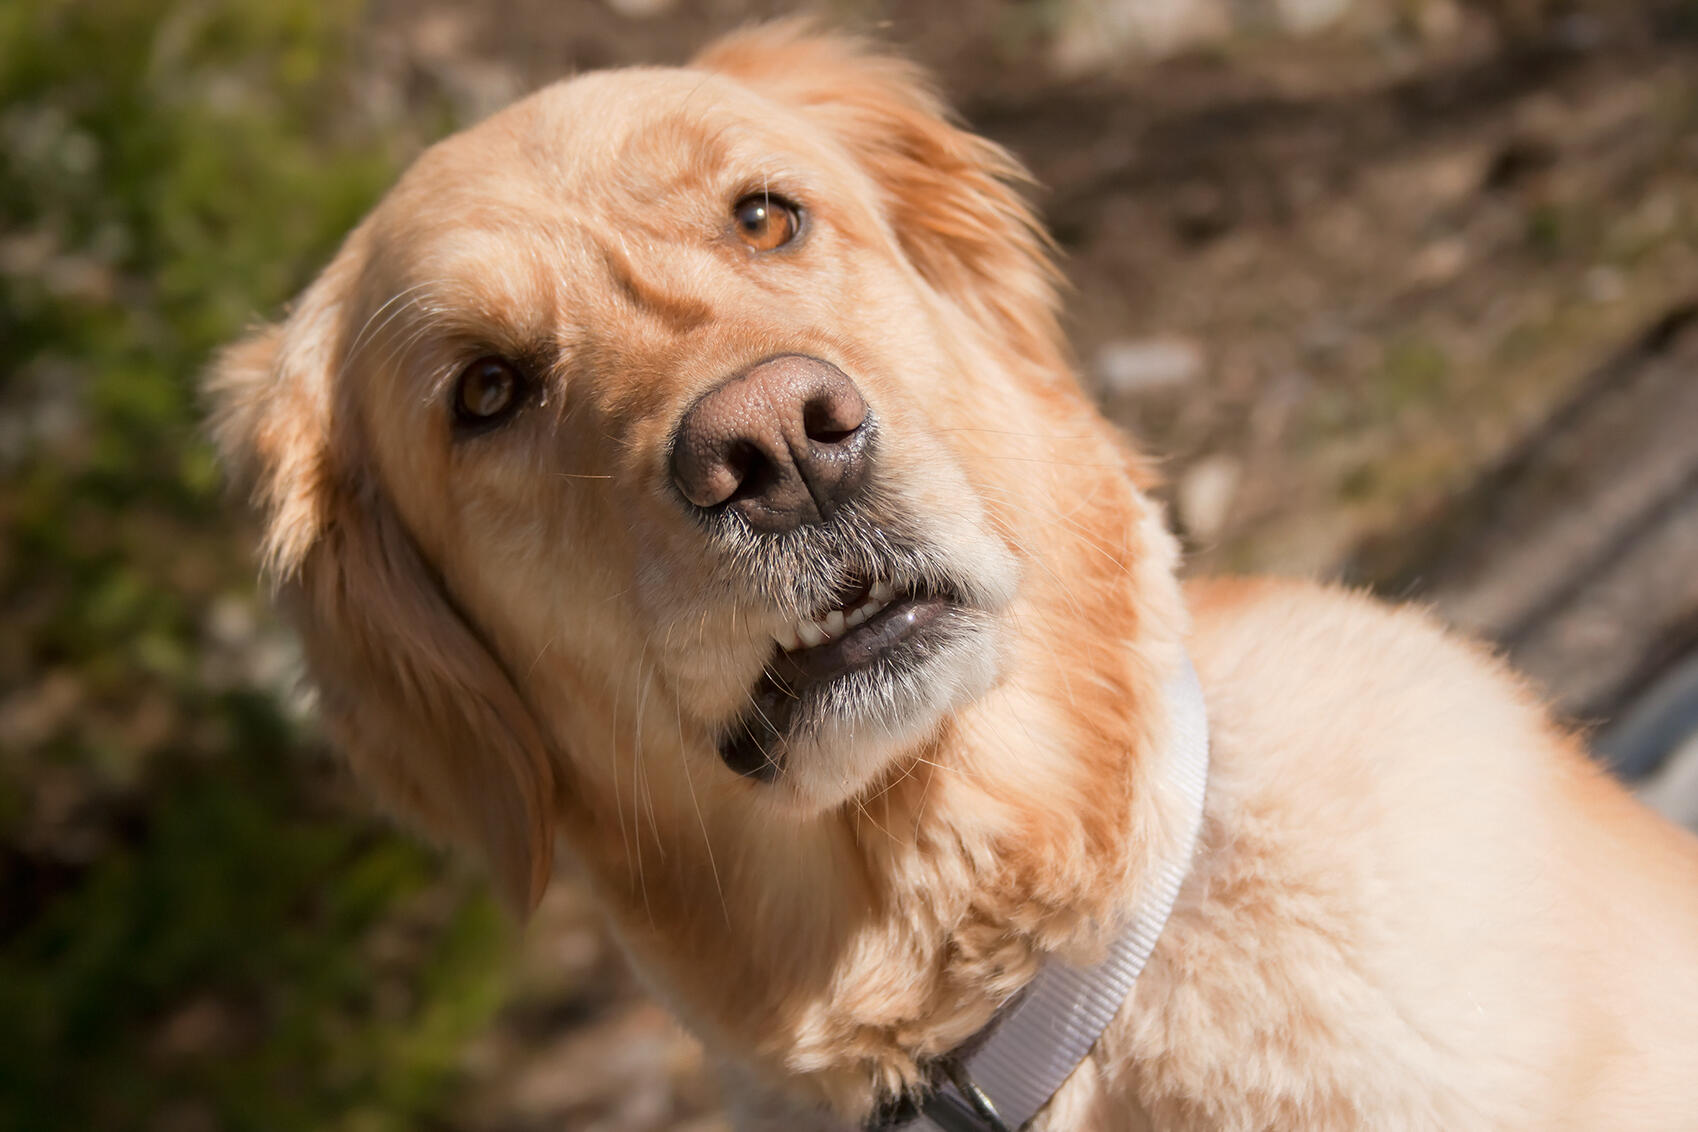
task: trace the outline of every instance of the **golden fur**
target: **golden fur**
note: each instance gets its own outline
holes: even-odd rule
[[[1089,958],[1183,824],[1159,771],[1166,715],[1160,690],[1188,647],[1207,691],[1215,749],[1203,840],[1178,907],[1132,999],[1037,1123],[1044,1129],[1691,1128],[1698,1108],[1698,850],[1595,771],[1502,667],[1413,614],[1307,585],[1175,582],[1176,552],[1141,466],[1076,385],[1057,325],[1054,271],[1007,154],[955,127],[916,70],[849,40],[778,25],[722,40],[688,68],[594,73],[547,89],[423,154],[279,325],[228,350],[210,380],[225,457],[252,486],[265,521],[264,563],[301,630],[329,725],[372,790],[423,830],[479,848],[515,905],[529,907],[549,881],[557,838],[590,876],[621,940],[648,980],[724,1066],[745,1127],[845,1127],[923,1076],[922,1063],[967,1038],[1050,953]],[[777,783],[730,772],[714,746],[771,654],[773,628],[808,610],[840,564],[791,591],[709,543],[666,485],[667,439],[684,408],[727,375],[779,351],[830,357],[859,385],[879,418],[880,529],[968,587],[981,609],[976,647],[899,705],[801,741]],[[528,359],[541,379],[537,401],[493,435],[455,439],[445,401],[458,368],[488,352]],[[808,236],[780,254],[754,255],[728,233],[731,202],[766,185],[807,203]]]

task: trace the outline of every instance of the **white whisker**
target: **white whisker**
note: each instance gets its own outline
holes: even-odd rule
[[[683,733],[681,695],[675,690],[674,694],[680,764],[703,839],[704,846],[725,924],[728,928],[732,927],[728,906],[717,868],[710,835],[696,794]]]

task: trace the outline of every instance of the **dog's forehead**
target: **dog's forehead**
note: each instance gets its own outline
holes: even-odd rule
[[[428,149],[404,175],[385,206],[423,214],[491,210],[542,217],[565,215],[591,216],[636,203],[655,203],[680,190],[706,185],[730,171],[753,176],[782,175],[792,166],[830,158],[817,136],[788,109],[721,75],[682,69],[632,68],[588,74],[552,85]]]
[[[601,262],[607,246],[661,248],[678,239],[695,239],[729,216],[730,195],[774,184],[848,184],[857,176],[847,158],[797,112],[721,74],[673,68],[631,68],[592,73],[554,84],[426,150],[403,175],[371,217],[361,288],[379,305],[404,288],[448,292],[448,298],[468,289],[498,307],[518,280],[515,264],[560,274]]]
[[[351,350],[362,347],[378,357],[380,339],[428,344],[456,338],[519,344],[555,338],[566,311],[577,326],[594,324],[597,294],[612,263],[681,279],[704,268],[703,256],[729,228],[735,198],[770,184],[808,198],[829,183],[839,195],[858,180],[852,161],[799,113],[723,75],[682,69],[635,68],[592,73],[555,84],[432,146],[418,158],[379,205],[349,253],[358,257],[354,298],[348,305]],[[427,322],[433,334],[416,333]]]

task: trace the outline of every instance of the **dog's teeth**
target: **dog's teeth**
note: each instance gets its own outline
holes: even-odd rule
[[[858,605],[849,610],[839,609],[831,610],[817,619],[804,619],[775,632],[774,637],[785,652],[815,647],[827,641],[839,638],[850,629],[864,623],[885,608],[895,593],[888,584],[881,583],[874,586]]]

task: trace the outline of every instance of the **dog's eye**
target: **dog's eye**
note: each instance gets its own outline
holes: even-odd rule
[[[461,373],[455,389],[453,406],[456,423],[465,427],[478,428],[496,423],[514,410],[519,404],[525,391],[525,379],[511,362],[496,356],[486,356],[472,363]]]
[[[780,197],[764,192],[747,196],[739,200],[734,208],[734,218],[739,238],[748,246],[759,251],[770,251],[786,245],[794,239],[800,227],[800,216],[797,207]]]

